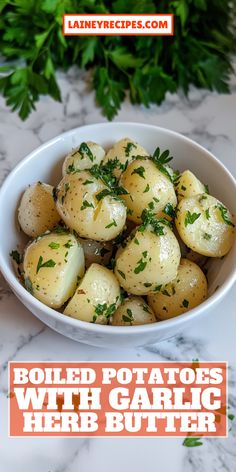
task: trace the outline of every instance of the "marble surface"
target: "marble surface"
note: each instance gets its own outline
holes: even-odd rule
[[[235,367],[236,349],[235,339],[236,327],[235,307],[236,303],[235,286],[223,302],[216,309],[212,316],[191,326],[180,336],[160,344],[148,347],[129,350],[105,350],[76,343],[52,331],[35,318],[14,296],[2,278],[0,282],[0,413],[1,417],[0,436],[0,472],[91,472],[95,470],[106,472],[120,472],[120,470],[142,472],[146,470],[153,472],[159,470],[167,472],[219,472],[236,470],[236,428],[234,423],[227,439],[204,439],[202,447],[189,449],[182,446],[182,439],[110,439],[40,438],[14,439],[8,437],[7,376],[7,364],[9,360],[72,360],[76,361],[95,360],[143,361],[188,360],[195,358],[202,360],[226,360],[229,364],[229,401],[230,411],[236,415],[236,371]],[[89,74],[71,69],[67,75],[59,74],[59,81],[63,98],[62,104],[53,101],[47,97],[43,97],[37,105],[37,109],[26,122],[21,122],[17,115],[10,112],[5,106],[2,97],[0,101],[0,181],[2,182],[6,176],[25,155],[45,141],[70,128],[86,124],[105,121],[99,109],[95,106],[94,94],[90,89],[90,79]],[[236,175],[236,76],[231,80],[231,95],[224,95],[191,89],[189,101],[181,95],[168,95],[161,107],[151,106],[148,110],[141,106],[132,106],[126,101],[115,120],[144,122],[170,128],[192,138],[210,150]]]

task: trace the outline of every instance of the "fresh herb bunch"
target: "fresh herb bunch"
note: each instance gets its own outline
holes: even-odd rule
[[[233,16],[236,0],[164,0],[83,0],[79,1],[73,0],[0,0],[0,52],[10,64],[0,68],[3,75],[0,81],[0,88],[8,105],[14,110],[18,110],[21,119],[27,118],[41,94],[48,94],[56,100],[61,101],[60,91],[55,76],[55,71],[60,68],[65,71],[74,64],[87,69],[92,69],[93,80],[97,101],[108,119],[112,119],[119,109],[127,90],[132,103],[143,103],[146,107],[151,103],[161,104],[167,91],[174,92],[180,87],[187,95],[190,83],[198,87],[202,87],[221,92],[228,92],[228,81],[231,70],[230,56],[236,49],[236,36]],[[62,33],[62,14],[67,13],[175,13],[175,35],[167,37],[124,37],[64,37]],[[15,59],[20,59],[20,63],[14,64]]]

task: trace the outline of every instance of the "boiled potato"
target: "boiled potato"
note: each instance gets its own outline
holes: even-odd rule
[[[164,234],[160,236],[154,233],[151,227],[148,227],[142,232],[137,229],[127,241],[125,247],[121,247],[118,251],[116,256],[115,273],[122,287],[127,291],[135,295],[145,295],[154,290],[161,284],[166,284],[176,277],[178,267],[180,259],[180,249],[176,238],[170,228],[166,226],[163,229]]]
[[[112,317],[112,325],[117,326],[123,326],[142,325],[144,324],[153,323],[157,321],[155,316],[151,308],[147,304],[141,297],[130,297],[125,300],[118,308]]]
[[[185,170],[181,175],[176,186],[176,190],[178,201],[181,201],[182,198],[185,198],[190,197],[196,195],[205,193],[206,191],[205,185],[200,182],[197,178],[191,171],[187,170]]]
[[[192,250],[200,254],[211,257],[220,257],[228,253],[233,244],[234,238],[234,225],[232,221],[232,216],[229,211],[225,208],[219,200],[207,194],[200,195],[182,199],[179,204],[177,210],[176,227],[183,242]]]
[[[32,242],[26,249],[23,263],[25,283],[26,288],[39,300],[48,306],[54,308],[59,308],[72,296],[75,291],[78,280],[84,275],[84,254],[81,246],[73,235],[68,233],[57,233],[53,232],[45,235]]]
[[[114,239],[122,230],[125,224],[126,218],[126,208],[122,201],[110,195],[109,195],[109,189],[105,186],[101,180],[94,177],[87,171],[83,171],[79,173],[71,175],[66,175],[59,184],[57,188],[57,208],[61,217],[68,227],[76,231],[80,237],[93,239],[99,241],[108,241]],[[101,192],[108,192],[107,195],[102,196]]]
[[[186,259],[181,259],[176,278],[168,284],[161,287],[158,293],[148,295],[148,304],[150,305],[158,319],[165,320],[179,315],[190,310],[203,302],[207,295],[207,282],[204,274],[197,264]]]
[[[114,175],[118,178],[126,167],[128,163],[132,161],[136,156],[149,156],[148,152],[140,145],[136,142],[129,138],[124,138],[115,143],[109,150],[104,158],[103,163],[105,164],[109,161],[117,161],[117,166],[114,170]]]
[[[72,150],[66,157],[63,164],[62,170],[63,176],[80,170],[90,169],[94,164],[100,164],[105,155],[105,151],[99,144],[89,141],[87,142],[82,142],[78,148]]]
[[[51,230],[60,220],[60,215],[58,214],[53,196],[53,186],[39,182],[37,182],[29,186],[25,191],[22,197],[18,210],[18,220],[21,228],[28,236],[33,237],[39,236],[48,230]]]
[[[168,177],[158,170],[154,163],[149,160],[139,160],[137,159],[131,163],[121,177],[120,184],[130,193],[126,195],[121,195],[128,209],[127,215],[128,219],[140,224],[142,211],[146,208],[148,208],[157,216],[163,216],[162,211],[167,204],[172,205],[173,209],[177,205],[177,200],[172,182],[170,181]]]
[[[90,266],[75,293],[73,297],[69,302],[64,311],[64,314],[83,321],[92,322],[102,324],[107,324],[111,315],[114,313],[120,302],[120,288],[117,280],[112,271],[98,264],[95,263]]]

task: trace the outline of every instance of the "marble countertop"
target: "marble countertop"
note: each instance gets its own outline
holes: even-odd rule
[[[226,360],[229,364],[229,404],[231,412],[236,415],[236,371],[235,367],[236,349],[235,337],[236,329],[235,307],[236,303],[235,286],[210,317],[189,326],[182,335],[159,344],[143,348],[120,350],[105,350],[76,343],[52,331],[35,318],[13,295],[4,280],[0,277],[0,413],[1,417],[0,438],[0,472],[91,472],[95,470],[106,472],[117,472],[129,470],[155,472],[159,471],[172,472],[233,472],[236,468],[236,428],[234,423],[227,439],[204,439],[202,447],[189,449],[182,445],[183,440],[178,438],[154,439],[113,439],[38,438],[14,439],[8,437],[7,376],[7,364],[9,360],[46,360],[63,360],[84,361],[91,360],[144,361],[191,360],[196,357],[202,360]],[[0,181],[2,182],[7,175],[24,156],[42,143],[64,131],[86,124],[106,121],[95,104],[94,94],[90,89],[90,76],[83,72],[78,73],[72,68],[67,75],[59,74],[59,80],[64,103],[57,103],[47,97],[43,97],[37,105],[37,109],[25,123],[7,109],[1,97],[0,102]],[[125,102],[116,118],[119,121],[132,121],[148,123],[170,128],[192,138],[210,150],[236,175],[236,76],[231,79],[231,95],[224,95],[191,89],[189,101],[181,95],[167,95],[165,102],[160,107],[152,106],[148,109]]]

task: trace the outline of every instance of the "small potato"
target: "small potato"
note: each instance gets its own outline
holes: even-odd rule
[[[66,157],[63,164],[62,171],[63,176],[80,170],[90,169],[94,164],[100,164],[103,159],[105,155],[104,149],[98,144],[90,141],[86,142],[82,142],[79,147],[70,152]]]
[[[101,180],[94,177],[87,171],[82,171],[72,175],[66,175],[59,184],[57,188],[57,208],[61,217],[68,227],[76,231],[79,236],[100,241],[108,241],[114,239],[123,229],[126,219],[126,208],[122,201],[115,198],[109,194],[109,189],[105,186]],[[100,192],[105,192],[104,197]],[[108,196],[106,193],[108,190]]]
[[[105,164],[109,161],[118,160],[118,164],[114,171],[114,174],[118,179],[122,173],[123,169],[137,156],[149,156],[148,152],[140,145],[136,142],[129,138],[124,138],[115,143],[109,150],[104,158],[103,163]]]
[[[141,325],[151,323],[153,323],[157,321],[155,316],[151,308],[147,304],[141,297],[130,297],[123,302],[118,308],[112,317],[112,325],[117,326],[124,326]]]
[[[18,219],[20,226],[24,233],[31,237],[36,237],[44,233],[45,231],[50,230],[60,221],[60,215],[58,214],[53,196],[53,186],[39,182],[37,182],[29,186],[25,191],[21,199],[20,205],[18,209]]]
[[[120,287],[112,271],[98,264],[95,263],[90,266],[75,293],[73,297],[69,302],[64,311],[64,314],[83,321],[91,322],[101,324],[107,324],[111,315],[114,313],[120,302]]]
[[[64,234],[50,233],[39,238],[32,242],[26,249],[23,263],[25,282],[26,287],[36,298],[50,307],[55,308],[60,308],[74,293],[78,280],[84,275],[84,254],[81,246],[73,235],[68,233]]]
[[[202,194],[206,192],[206,188],[197,178],[191,171],[187,170],[185,170],[181,175],[176,186],[176,190],[178,201],[182,201],[182,198],[187,198],[195,195]]]
[[[204,274],[198,265],[186,259],[181,259],[180,264],[176,278],[170,283],[161,287],[160,291],[157,293],[148,295],[148,302],[158,319],[163,320],[177,316],[192,309],[202,303],[207,296],[207,282]]]
[[[134,160],[128,167],[121,177],[120,184],[130,193],[126,195],[121,195],[128,209],[127,218],[133,221],[137,224],[141,222],[141,216],[142,212],[145,208],[149,208],[155,215],[160,217],[163,216],[162,211],[167,204],[171,205],[175,207],[177,203],[177,199],[175,193],[173,184],[168,177],[158,170],[154,163],[149,160]]]
[[[176,238],[170,228],[166,226],[163,228],[164,234],[160,236],[153,233],[151,227],[147,227],[142,233],[138,229],[127,241],[125,247],[121,247],[118,251],[116,256],[115,273],[122,287],[127,291],[135,295],[145,295],[153,291],[161,284],[166,284],[176,277],[180,259],[180,249]]]
[[[219,200],[207,194],[200,195],[182,199],[177,207],[176,227],[182,240],[189,248],[198,253],[210,257],[221,257],[229,252],[233,244],[234,238],[234,226],[230,212],[225,208]]]

